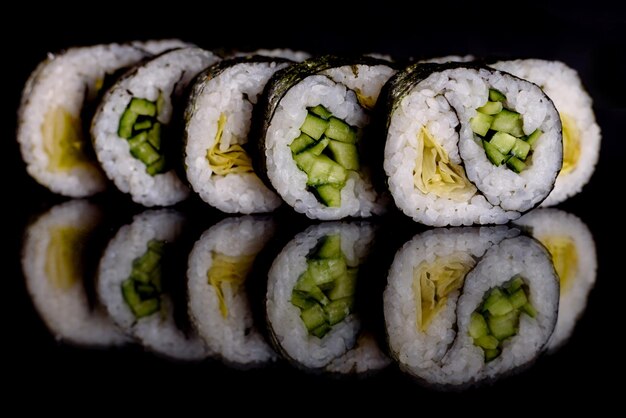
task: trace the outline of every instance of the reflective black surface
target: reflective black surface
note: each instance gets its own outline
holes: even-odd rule
[[[571,404],[592,399],[597,407],[603,406],[617,388],[604,383],[607,369],[620,373],[621,352],[610,340],[619,333],[623,290],[620,233],[621,208],[613,198],[621,193],[620,168],[626,155],[623,128],[626,112],[624,105],[625,44],[624,16],[607,9],[586,10],[546,6],[520,11],[520,20],[534,22],[528,35],[512,41],[510,36],[493,37],[493,32],[475,28],[476,16],[468,7],[453,13],[443,8],[432,13],[449,13],[449,18],[428,19],[401,12],[401,5],[383,10],[379,4],[352,15],[353,20],[339,19],[313,35],[294,22],[283,24],[272,14],[248,11],[236,23],[256,32],[254,37],[243,32],[225,33],[204,23],[200,25],[190,11],[173,11],[167,23],[147,25],[119,25],[119,8],[107,7],[97,18],[79,19],[51,14],[37,26],[48,36],[11,43],[8,56],[15,57],[6,82],[9,92],[8,125],[3,130],[7,148],[2,165],[6,188],[4,225],[8,244],[5,298],[5,344],[11,385],[15,391],[39,391],[53,395],[88,394],[90,399],[110,399],[120,393],[155,394],[148,381],[160,387],[161,402],[173,404],[182,401],[208,405],[216,397],[236,395],[264,400],[258,404],[270,411],[282,396],[305,400],[318,393],[345,394],[356,407],[365,408],[371,403],[393,410],[400,403],[414,407],[422,402],[462,410],[493,404],[510,407],[510,394],[521,393],[534,404],[553,402],[559,391],[562,401]],[[342,379],[300,371],[282,360],[265,368],[241,370],[211,359],[198,363],[174,362],[148,352],[136,344],[110,349],[87,349],[56,341],[34,308],[25,286],[20,260],[24,229],[37,216],[66,199],[50,194],[27,176],[14,140],[14,114],[25,78],[46,53],[73,45],[172,36],[180,37],[206,47],[288,47],[319,52],[350,53],[376,51],[405,57],[471,53],[481,55],[559,59],[578,70],[594,101],[594,110],[603,135],[600,160],[592,180],[581,193],[559,207],[581,218],[595,238],[598,261],[597,282],[589,294],[587,306],[567,343],[552,354],[542,356],[533,366],[520,374],[501,380],[495,385],[458,393],[434,392],[415,383],[393,365],[371,377]],[[386,269],[397,249],[423,229],[396,212],[375,221],[379,228],[372,266],[368,271],[381,292],[386,280]],[[112,190],[93,199],[106,213],[102,235],[109,237],[144,209]],[[225,216],[194,199],[177,207],[190,222],[197,237]],[[277,229],[274,252],[311,223],[283,208],[276,216]],[[151,11],[158,23],[166,19],[162,12]],[[263,253],[262,260],[270,264],[274,257]],[[373,305],[380,310],[382,302],[374,295]],[[598,389],[598,395],[590,394],[590,388]]]

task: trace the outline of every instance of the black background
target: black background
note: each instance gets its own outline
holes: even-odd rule
[[[152,4],[121,3],[90,4],[88,12],[57,3],[41,7],[18,5],[4,17],[20,29],[2,28],[7,50],[4,65],[5,102],[3,176],[6,192],[4,222],[10,245],[4,302],[7,329],[3,345],[9,352],[4,357],[7,382],[15,393],[32,392],[64,399],[63,408],[70,399],[139,399],[138,406],[199,404],[210,414],[213,406],[230,398],[239,400],[229,403],[235,413],[249,407],[294,413],[323,410],[336,401],[351,409],[356,406],[391,411],[403,403],[417,412],[437,407],[481,412],[490,405],[500,414],[502,405],[516,411],[545,402],[561,407],[592,404],[598,409],[609,405],[622,385],[608,385],[605,376],[620,376],[623,362],[621,351],[612,340],[621,335],[623,275],[621,259],[623,228],[617,221],[623,211],[614,200],[624,195],[622,169],[626,155],[624,124],[626,120],[626,37],[624,13],[593,2],[584,9],[568,4],[525,6],[512,2],[466,2],[465,7],[437,2],[412,4],[389,2],[305,3],[290,6],[229,4],[199,6],[170,4],[166,9]],[[217,362],[198,364],[173,364],[135,349],[115,351],[84,350],[56,343],[35,312],[25,290],[19,262],[22,229],[36,215],[64,199],[51,194],[28,177],[18,151],[14,131],[19,97],[25,80],[45,54],[72,46],[175,36],[207,48],[239,48],[246,49],[285,47],[319,53],[345,54],[379,52],[402,59],[459,54],[507,58],[532,57],[563,61],[577,70],[594,101],[594,110],[603,135],[600,161],[590,184],[578,195],[559,207],[580,217],[592,230],[598,250],[598,279],[584,316],[579,322],[570,343],[554,355],[542,358],[532,369],[490,387],[453,395],[427,391],[393,369],[366,380],[332,380],[308,375],[281,364],[270,369],[244,372],[230,369]],[[115,191],[96,198],[117,223],[142,210]],[[180,207],[196,220],[201,231],[221,215],[194,200]],[[407,238],[420,229],[401,217],[381,220],[389,234]],[[308,221],[286,212],[279,220],[286,234],[302,229]],[[287,397],[302,405],[302,412],[279,406]]]

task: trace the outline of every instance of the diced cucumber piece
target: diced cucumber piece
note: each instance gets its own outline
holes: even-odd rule
[[[526,304],[522,306],[522,310],[532,318],[535,318],[537,314],[537,312],[534,307],[529,303],[531,302],[527,302]]]
[[[499,152],[497,148],[488,142],[483,139],[482,143],[488,158],[494,165],[499,166],[507,159],[503,154]]]
[[[147,273],[151,272],[160,265],[161,255],[160,253],[155,252],[148,250],[144,255],[137,259],[133,260],[133,268],[140,270]]]
[[[330,141],[328,137],[323,136],[320,140],[310,147],[308,151],[317,156],[319,156],[329,144]]]
[[[327,320],[330,325],[334,325],[340,322],[349,315],[352,305],[352,298],[344,298],[342,299],[334,300],[324,307],[324,311],[326,312],[326,316]]]
[[[504,94],[499,91],[495,89],[489,89],[489,100],[492,101],[499,101],[501,102],[506,100],[506,98]]]
[[[490,293],[483,305],[483,311],[487,311],[492,315],[498,316],[507,314],[512,311],[513,311],[513,307],[510,302],[507,296],[499,289],[495,287]]]
[[[150,283],[150,282],[152,278],[151,272],[146,272],[136,268],[131,269],[131,273],[129,278],[134,280],[139,283]]]
[[[148,141],[155,149],[160,150],[161,148],[161,137],[162,125],[158,122],[153,125],[153,127],[148,131],[147,135],[147,139]]]
[[[324,184],[316,187],[316,191],[322,203],[329,207],[341,207],[341,188],[335,185],[331,184]]]
[[[534,150],[536,146],[537,141],[543,133],[540,129],[536,129],[534,132],[529,135],[526,141],[530,146],[532,150]]]
[[[516,139],[515,143],[512,149],[511,150],[511,154],[521,160],[526,160],[527,157],[531,147],[530,146],[526,141],[520,139]]]
[[[500,350],[496,348],[497,349],[484,349],[484,351],[485,361],[488,362],[498,357],[500,353]]]
[[[297,154],[307,149],[307,148],[315,143],[315,140],[308,135],[301,132],[301,135],[294,139],[289,146],[293,154]]]
[[[165,105],[165,98],[162,93],[160,93],[157,99],[156,104],[156,116],[162,115],[161,114]]]
[[[325,315],[324,311],[320,305],[314,304],[313,306],[307,309],[302,310],[300,316],[309,332],[320,326],[326,323]]]
[[[153,297],[158,296],[157,292],[155,288],[152,284],[147,284],[139,282],[137,282],[136,284],[135,282],[135,287],[138,293],[141,295],[142,299],[149,299]]]
[[[300,129],[304,133],[316,140],[319,140],[326,130],[329,125],[329,122],[312,114],[308,113],[303,124]]]
[[[514,309],[518,309],[525,305],[528,301],[526,294],[524,290],[520,288],[511,295],[510,294],[509,299]]]
[[[160,302],[158,298],[154,298],[146,300],[142,300],[140,295],[135,288],[135,282],[131,279],[127,279],[122,283],[121,288],[123,297],[136,318],[141,318],[149,315],[157,311],[160,306]]]
[[[498,151],[504,155],[508,154],[514,146],[516,142],[516,138],[508,133],[502,132],[496,132],[489,142],[492,145],[498,149]]]
[[[504,315],[498,315],[490,316],[487,321],[490,330],[492,335],[496,338],[501,341],[509,337],[513,336],[517,333],[518,317],[518,313],[512,309],[508,314]]]
[[[156,113],[156,104],[150,101],[145,99],[133,98],[129,104],[128,109],[135,113],[139,115],[155,117]]]
[[[484,316],[477,312],[473,312],[470,318],[469,329],[469,333],[472,338],[476,339],[488,335],[488,329],[487,324],[484,318]]]
[[[307,173],[308,177],[307,185],[312,186],[331,184],[344,185],[347,177],[347,171],[340,165],[325,155],[314,156],[313,164]],[[302,153],[295,156],[298,157],[306,153]]]
[[[485,335],[474,339],[475,346],[476,345],[484,349],[495,349],[497,348],[499,344],[499,340],[493,336],[489,335]]]
[[[348,170],[359,170],[359,165],[358,152],[355,144],[353,144],[332,140],[331,140],[329,144],[329,148],[335,161]]]
[[[153,123],[154,122],[150,119],[144,119],[144,120],[136,122],[133,127],[134,131],[137,132],[142,130],[146,130],[152,127]]]
[[[338,235],[329,235],[324,238],[320,245],[316,255],[319,258],[338,258],[342,257],[341,244],[341,235],[337,234]]]
[[[161,157],[161,158],[149,165],[146,169],[147,173],[153,176],[157,174],[162,173],[166,171],[166,162],[165,158]]]
[[[513,278],[508,282],[504,284],[504,287],[506,291],[510,294],[512,294],[519,289],[525,284],[523,280],[520,276],[516,276]]]
[[[127,108],[121,116],[119,125],[118,130],[118,136],[127,139],[131,137],[133,133],[133,127],[139,115]]]
[[[319,157],[307,151],[302,151],[293,157],[299,169],[303,171],[308,174],[311,170]]]
[[[478,108],[477,111],[484,114],[489,115],[494,115],[502,111],[503,107],[501,102],[499,101],[488,101],[486,104],[481,107]]]
[[[144,131],[139,134],[128,140],[130,148],[131,155],[143,162],[144,164],[149,165],[153,163],[158,160],[161,156],[150,144],[147,140],[147,133]]]
[[[495,115],[491,127],[491,129],[496,131],[508,133],[516,137],[520,137],[524,135],[522,127],[522,119],[520,114],[516,112],[504,109],[502,111]]]
[[[334,282],[338,278],[343,276],[347,273],[345,260],[342,258],[336,258],[332,259],[324,259],[308,260],[308,273],[312,276],[314,284],[321,287],[325,284]]]
[[[309,332],[313,335],[321,339],[322,338],[331,330],[331,327],[326,322],[315,329]]]
[[[484,137],[486,135],[490,128],[494,118],[492,116],[481,113],[477,113],[475,116],[470,119],[470,125],[473,132],[479,135]]]
[[[313,305],[318,304],[313,300],[308,298],[304,293],[298,291],[294,291],[292,292],[291,303],[294,305],[302,309],[308,309],[312,307]]]
[[[522,161],[515,157],[511,156],[506,162],[507,166],[512,169],[513,172],[519,173],[525,169],[526,168],[526,164]]]
[[[337,300],[355,295],[356,286],[356,282],[358,274],[358,268],[349,268],[344,276],[338,278],[335,282],[334,286],[328,295],[329,299],[333,300]]]
[[[300,277],[295,285],[294,289],[301,292],[308,297],[317,300],[320,304],[325,305],[329,303],[329,299],[323,292],[315,283],[315,281],[307,269]]]
[[[166,244],[164,241],[161,241],[153,239],[148,242],[148,249],[159,254],[163,254],[164,248]]]
[[[356,143],[356,133],[354,129],[349,125],[343,121],[334,117],[330,117],[329,121],[325,134],[331,139],[352,144]]]
[[[320,117],[325,120],[328,120],[332,115],[332,113],[325,108],[325,107],[321,105],[316,106],[308,109],[308,111]]]

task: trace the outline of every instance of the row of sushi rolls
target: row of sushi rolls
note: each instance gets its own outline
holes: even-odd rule
[[[300,51],[272,50],[220,55],[176,39],[72,48],[47,57],[26,82],[18,115],[17,137],[28,174],[53,192],[76,199],[54,206],[26,227],[22,264],[29,295],[48,328],[60,340],[81,346],[114,347],[135,342],[162,356],[190,362],[216,358],[236,368],[269,365],[281,358],[301,369],[327,374],[364,375],[382,370],[393,363],[420,382],[442,388],[467,386],[496,379],[531,365],[541,353],[558,349],[571,335],[596,278],[595,243],[587,226],[575,215],[549,208],[580,192],[593,174],[600,148],[600,133],[589,98],[576,71],[563,63],[543,60],[483,61],[470,56],[453,56],[401,64],[382,56],[312,57]],[[100,233],[107,215],[102,206],[87,198],[113,186],[147,209],[108,235]],[[396,210],[421,225],[434,226],[393,247],[381,239],[381,215]],[[230,215],[201,232],[173,206],[191,196]],[[321,223],[313,224],[279,241],[280,219],[271,214],[282,205]]]

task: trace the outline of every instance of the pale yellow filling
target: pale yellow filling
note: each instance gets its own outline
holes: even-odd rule
[[[62,107],[57,107],[49,110],[45,115],[41,130],[44,150],[48,157],[48,170],[53,171],[68,171],[74,168],[80,167],[85,168],[94,168],[92,162],[85,153],[85,144],[83,136],[80,118],[74,116]]]
[[[47,248],[45,266],[44,268],[46,275],[54,287],[61,290],[66,290],[82,279],[81,250],[85,237],[85,232],[76,227],[55,227],[50,229],[49,233],[50,239]]]
[[[563,140],[563,161],[561,174],[568,174],[576,168],[581,153],[580,132],[574,119],[564,114],[560,114],[562,124]]]
[[[228,174],[235,173],[239,174],[249,172],[253,172],[252,163],[250,158],[244,149],[238,144],[232,144],[224,151],[220,150],[220,145],[227,120],[226,114],[222,113],[219,118],[218,123],[218,127],[214,143],[207,153],[207,159],[212,170],[215,174],[224,176]]]
[[[565,292],[570,288],[573,283],[578,271],[578,255],[576,245],[573,239],[567,236],[545,236],[538,238],[541,242],[548,250],[552,257],[554,266],[560,280],[561,292]]]
[[[221,315],[225,318],[228,316],[228,308],[225,299],[223,286],[227,285],[231,287],[231,291],[234,295],[243,283],[244,283],[252,268],[255,256],[253,255],[246,255],[234,257],[225,255],[217,252],[212,252],[212,264],[207,273],[208,281],[210,285],[214,287],[218,298]]]

